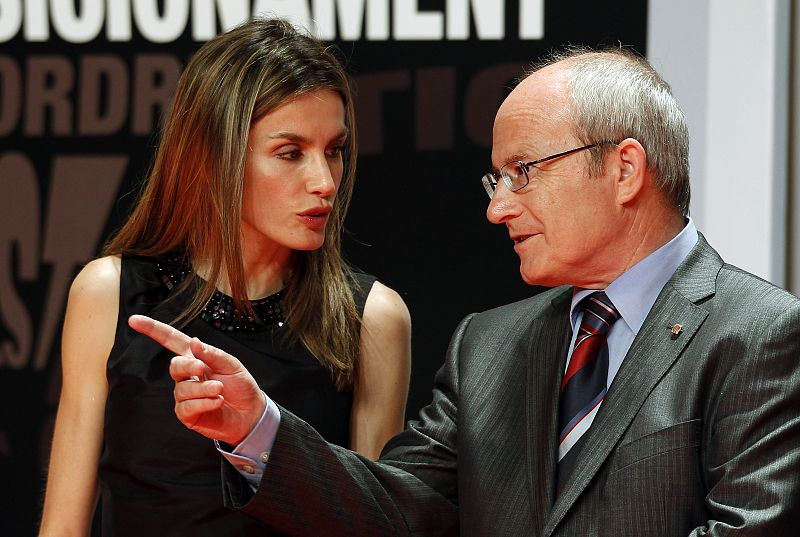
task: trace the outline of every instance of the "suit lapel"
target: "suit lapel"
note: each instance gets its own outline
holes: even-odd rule
[[[597,473],[612,451],[652,390],[682,352],[706,318],[708,312],[696,303],[714,293],[716,276],[723,262],[700,235],[698,243],[661,292],[625,358],[591,427],[587,432],[586,442],[570,479],[557,499],[544,528],[544,535],[550,535]],[[675,336],[670,329],[676,324],[681,324],[681,331]]]
[[[557,431],[558,389],[563,371],[563,358],[566,354],[571,334],[569,315],[571,288],[567,288],[552,300],[549,310],[538,316],[537,322],[532,323],[529,333],[529,346],[527,356],[526,410],[528,474],[528,482],[531,500],[531,515],[534,528],[542,528],[553,503],[555,480],[555,446]]]

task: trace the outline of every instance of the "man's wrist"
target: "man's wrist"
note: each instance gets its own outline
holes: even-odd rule
[[[219,440],[215,442],[222,455],[233,465],[255,490],[266,466],[280,423],[280,411],[277,405],[265,395],[265,404],[264,411],[249,434],[238,444],[228,449]]]

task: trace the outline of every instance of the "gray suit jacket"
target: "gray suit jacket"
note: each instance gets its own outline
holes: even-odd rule
[[[581,456],[561,496],[554,497],[558,389],[570,335],[569,312],[571,288],[555,288],[527,300],[467,317],[455,331],[444,366],[436,375],[433,400],[404,431],[388,443],[379,462],[371,462],[350,451],[328,445],[305,423],[285,411],[265,475],[254,496],[232,469],[224,467],[226,502],[282,531],[297,536],[409,535],[518,536],[638,536],[735,535],[780,537],[797,535],[800,527],[800,299],[724,262],[702,238],[662,291],[624,361],[589,431]],[[680,322],[683,330],[675,337],[669,327]]]

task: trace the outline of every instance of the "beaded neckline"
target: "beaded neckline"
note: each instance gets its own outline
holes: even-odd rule
[[[285,323],[285,318],[283,306],[284,290],[279,291],[267,297],[250,302],[256,316],[243,313],[236,307],[232,298],[216,289],[212,296],[199,315],[201,319],[220,331],[229,333],[238,332],[251,333],[262,332],[272,327],[282,327]],[[168,259],[156,261],[156,267],[163,285],[170,291],[181,284],[189,275],[193,273],[188,262],[181,257]]]

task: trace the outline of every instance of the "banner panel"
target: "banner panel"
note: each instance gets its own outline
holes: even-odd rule
[[[0,535],[34,534],[59,391],[59,342],[66,297],[72,278],[125,218],[153,156],[160,120],[184,64],[202,42],[255,14],[269,13],[284,16],[338,45],[358,86],[357,110],[360,145],[358,177],[345,235],[345,255],[354,266],[374,274],[402,295],[412,313],[414,369],[408,411],[411,417],[428,401],[433,374],[440,365],[452,330],[462,316],[534,294],[520,279],[518,261],[505,229],[485,221],[487,199],[479,179],[490,167],[491,128],[497,107],[529,63],[561,44],[624,45],[645,53],[647,2],[551,0],[85,0],[0,0],[0,288],[0,473],[4,485]]]

